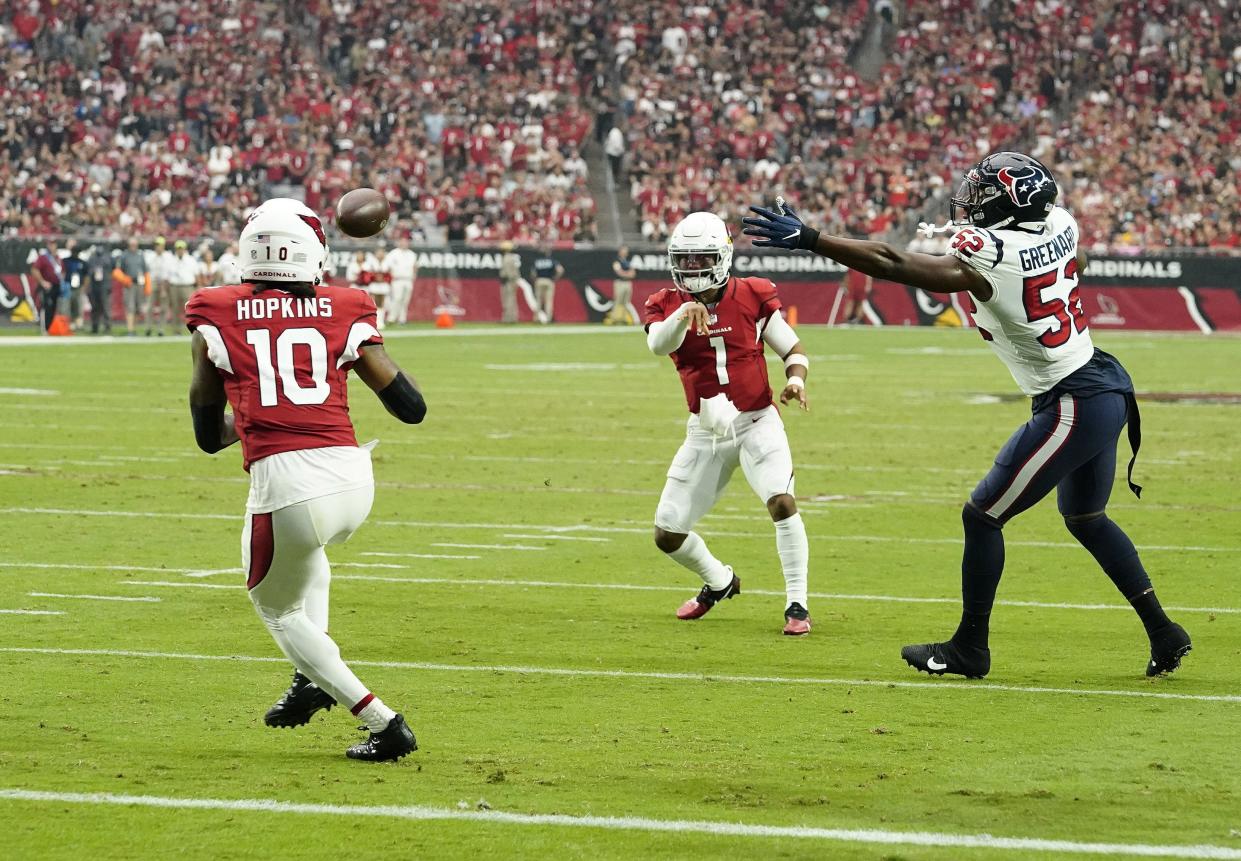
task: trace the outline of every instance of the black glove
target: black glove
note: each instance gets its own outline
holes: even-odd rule
[[[761,207],[751,206],[750,211],[761,217],[743,219],[744,228],[743,233],[757,238],[753,244],[757,247],[769,247],[793,250],[815,250],[819,236],[819,231],[806,227],[790,206],[784,205],[781,214]]]

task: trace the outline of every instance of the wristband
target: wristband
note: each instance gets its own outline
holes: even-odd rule
[[[809,364],[808,357],[804,354],[798,353],[793,353],[784,359],[784,366],[787,372],[793,366],[800,365],[808,370]]]
[[[804,250],[815,251],[820,234],[818,230],[802,225],[801,232],[798,241],[798,248]]]

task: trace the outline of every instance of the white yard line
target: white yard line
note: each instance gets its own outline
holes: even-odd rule
[[[437,547],[467,549],[507,550],[530,551],[544,551],[548,548],[538,546],[515,544],[485,544],[465,543],[443,542],[432,542],[430,546]]]
[[[579,536],[522,534],[505,533],[502,537],[512,539],[523,539],[571,541],[590,542],[602,543],[612,541],[608,538]]]
[[[221,584],[179,581],[120,581],[117,585],[151,586],[156,587],[210,589],[240,591],[244,589],[244,584],[239,583],[231,584]]]
[[[579,532],[611,534],[629,534],[650,535],[652,527],[605,526],[592,524],[560,525],[374,519],[366,521],[372,526],[411,528],[474,529],[502,531],[537,530],[561,534]],[[0,507],[0,513],[81,516],[228,520],[240,524],[244,516],[206,512],[182,512],[115,511],[30,507]],[[811,532],[811,539],[818,541],[845,541],[960,546],[960,537],[930,538],[899,536],[827,534]],[[1241,546],[1177,545],[1141,545],[1138,549],[1142,551],[1225,553],[1241,552]],[[1074,542],[1005,540],[1007,546],[1018,546],[1080,549],[1080,545]],[[728,530],[724,533],[730,537],[771,537],[771,532],[756,533]]]
[[[417,662],[350,660],[351,666],[458,673],[467,672],[574,677],[751,684],[837,686],[932,690],[944,692],[995,693],[1017,693],[1045,695],[1094,696],[1201,702],[1241,703],[1241,695],[1222,695],[1175,693],[1158,691],[1045,687],[996,684],[980,681],[897,681],[893,680],[796,677],[564,668],[515,665],[470,665]],[[43,648],[38,647],[0,647],[0,652],[76,656],[104,656],[125,658],[267,663],[288,663],[284,657],[233,655],[214,655],[134,650]]]
[[[138,602],[153,603],[160,602],[162,598],[151,596],[113,596],[76,593],[53,593],[32,591],[27,594],[32,597],[105,601],[126,602]]]
[[[0,395],[31,396],[38,396],[42,397],[53,396],[59,396],[61,392],[54,390],[14,387],[0,387]]]
[[[333,575],[333,580],[425,585],[484,586],[528,588],[568,588],[573,589],[683,593],[693,590],[686,586],[630,584],[479,578],[405,577],[339,573]],[[879,602],[959,605],[961,599],[954,597],[931,597],[811,592],[808,597],[829,601]],[[997,600],[996,605],[1010,607],[1099,611],[1132,611],[1131,606],[1118,604],[1051,602],[1028,600]],[[123,580],[116,585],[138,585],[176,587],[200,587],[242,590],[243,584],[220,585],[172,581],[143,581]],[[1165,606],[1167,611],[1190,613],[1241,614],[1241,608],[1211,607]],[[784,597],[785,591],[746,588],[745,595]],[[381,567],[354,563],[334,563],[334,567]],[[381,566],[405,570],[419,570],[413,566]]]
[[[399,558],[434,559],[447,559],[476,560],[481,559],[481,556],[464,554],[436,554],[414,553],[392,552],[364,552],[359,555],[366,557]]]
[[[1241,860],[1241,849],[1214,845],[1115,843],[1062,840],[1039,837],[1009,837],[986,834],[846,828],[698,820],[660,819],[636,816],[587,815],[462,809],[419,805],[397,806],[353,805],[295,802],[272,799],[232,799],[194,798],[90,792],[41,791],[15,788],[0,790],[0,800],[16,802],[202,810],[312,816],[360,817],[416,821],[461,821],[489,825],[562,827],[650,833],[692,833],[720,837],[766,838],[888,845],[999,850],[1027,853],[1061,853],[1201,859]]]
[[[23,615],[42,616],[65,615],[64,611],[33,610],[21,609],[4,609],[0,608],[0,614],[9,615]]]

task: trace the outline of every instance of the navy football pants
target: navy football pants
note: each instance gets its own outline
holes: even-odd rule
[[[1058,490],[1058,509],[1063,516],[1077,516],[1102,512],[1106,507],[1114,481],[1117,441],[1128,417],[1128,397],[1120,392],[1108,392],[1088,397],[1063,395],[1036,414],[1014,433],[998,454],[991,469],[969,497],[973,507],[999,526],[1036,503],[1054,488]]]

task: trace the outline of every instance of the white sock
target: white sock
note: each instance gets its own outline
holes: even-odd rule
[[[809,553],[808,542],[803,520],[799,512],[790,517],[775,523],[777,553],[780,558],[786,585],[787,605],[796,602],[808,609],[807,596],[808,562]]]
[[[361,720],[371,732],[380,732],[387,728],[395,713],[392,709],[388,707],[378,698],[368,693],[360,703],[351,709],[352,713]]]
[[[690,531],[681,547],[667,555],[681,565],[697,574],[713,590],[721,590],[727,587],[732,579],[732,571],[712,555],[702,538],[697,533]]]
[[[259,613],[278,644],[292,663],[306,676],[340,703],[357,703],[368,695],[368,690],[341,659],[338,647],[332,639],[322,630],[300,609],[276,618]]]

